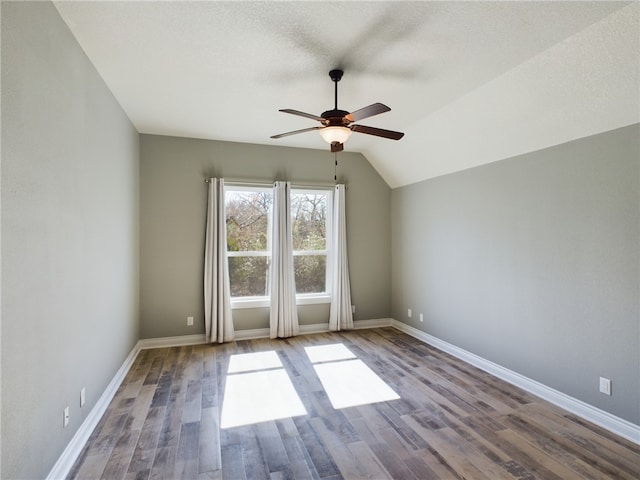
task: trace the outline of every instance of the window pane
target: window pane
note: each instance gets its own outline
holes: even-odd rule
[[[307,193],[292,193],[291,200],[291,212],[293,227],[293,249],[298,251],[305,250],[326,250],[326,226],[327,204],[327,194]]]
[[[240,297],[263,296],[267,295],[268,257],[264,256],[252,257],[228,257],[229,266],[230,284],[232,297]]]
[[[268,239],[269,219],[272,202],[272,193],[268,191],[232,191],[226,191],[225,203],[227,234],[227,251],[266,251],[268,247]]]
[[[294,268],[296,288],[296,293],[302,294],[305,293],[322,293],[326,292],[326,255],[301,255],[299,256],[294,256]]]

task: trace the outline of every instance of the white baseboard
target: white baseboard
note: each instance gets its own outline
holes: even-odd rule
[[[363,329],[378,328],[389,327],[393,325],[394,320],[390,318],[380,318],[378,319],[362,320],[358,320],[354,321],[354,329]]]
[[[236,341],[248,340],[265,338],[269,338],[270,334],[270,328],[262,328],[260,329],[236,330],[234,333]]]
[[[522,375],[483,358],[399,321],[392,320],[393,327],[491,374],[543,399],[558,406],[635,443],[640,445],[640,426],[611,414]]]
[[[196,335],[165,337],[146,339],[141,339],[138,343],[139,349],[162,348],[178,346],[197,345],[206,343],[206,336],[203,334],[196,334]]]
[[[50,472],[47,477],[48,480],[57,480],[66,478],[92,433],[107,409],[110,403],[127,374],[140,350],[140,340],[131,351],[99,399],[77,431]]]
[[[262,328],[258,329],[235,330],[235,340],[238,341],[269,338],[270,336],[270,328]],[[328,324],[312,324],[308,325],[299,325],[299,334],[303,334],[303,335],[315,333],[323,333],[328,332]]]
[[[239,330],[235,331],[235,340],[238,341],[254,339],[269,338],[270,334],[270,328],[260,328],[262,329]],[[382,319],[358,320],[354,321],[354,329],[361,329],[387,327],[392,325],[393,319],[389,318],[380,318]],[[299,333],[304,334],[325,333],[330,331],[328,323],[320,323],[316,324],[299,325]]]

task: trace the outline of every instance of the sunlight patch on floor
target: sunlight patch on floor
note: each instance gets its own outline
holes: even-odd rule
[[[229,362],[228,373],[236,373],[257,370],[264,370],[283,367],[283,366],[276,352],[277,351],[270,351],[241,354],[231,355]]]
[[[221,428],[229,428],[302,415],[307,414],[306,410],[293,385],[287,373],[282,366],[276,351],[236,355],[230,357],[229,370],[226,380],[221,416]]]
[[[392,389],[374,372],[364,362],[360,360],[342,343],[304,348],[314,368],[334,408],[337,409],[398,399],[401,397]]]
[[[305,351],[311,363],[317,363],[321,362],[334,361],[357,358],[344,344],[341,343],[335,344],[305,347]]]

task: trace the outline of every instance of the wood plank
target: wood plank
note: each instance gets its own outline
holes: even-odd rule
[[[166,406],[166,413],[161,430],[161,433],[158,442],[158,447],[164,447],[177,445],[179,439],[179,435],[182,422],[182,413],[185,397],[185,393],[181,383],[178,383],[171,388]]]
[[[159,447],[156,449],[152,467],[149,473],[149,479],[152,480],[168,479],[173,477],[174,467],[175,466],[178,447],[176,443],[175,445],[168,446],[166,447]]]
[[[217,407],[202,409],[199,434],[199,473],[204,473],[221,469],[222,468],[220,450],[221,447],[219,430],[219,415]]]
[[[88,455],[82,458],[81,462],[77,467],[72,470],[73,474],[70,478],[91,480],[96,479],[102,479],[102,474],[110,457],[110,452],[96,452],[98,453]]]
[[[152,401],[155,395],[156,385],[145,385],[140,388],[139,392],[131,406],[131,410],[130,415],[132,422],[129,428],[133,430],[139,430],[143,427],[151,408]]]
[[[321,440],[317,435],[311,424],[310,420],[315,417],[295,417],[294,421],[300,434],[300,437],[311,460],[320,478],[324,478],[341,474],[334,460]]]
[[[308,421],[325,447],[338,468],[340,474],[347,478],[364,478],[365,475],[360,463],[351,454],[346,445],[336,433],[328,429],[323,418],[315,417]]]
[[[270,472],[255,431],[250,425],[233,429],[239,432],[241,440],[242,456],[246,477],[251,480],[264,480],[269,478]],[[224,457],[223,464],[224,466]]]
[[[234,445],[227,445],[222,447],[221,452],[223,468],[222,471],[222,476],[223,480],[246,480],[245,467],[243,459],[242,449],[240,445],[236,444]]]
[[[201,418],[202,402],[202,382],[201,377],[197,379],[192,379],[188,380],[185,396],[185,400],[182,417],[182,423],[190,423],[199,422]]]
[[[188,479],[198,477],[199,461],[199,436],[200,422],[183,423],[180,430],[180,435],[177,454],[174,469],[174,478],[181,479]]]
[[[298,479],[320,479],[319,475],[315,468],[311,459],[302,441],[299,436],[286,436],[282,438],[283,443],[289,462],[293,478]]]
[[[129,468],[134,449],[140,434],[139,430],[124,429],[121,434],[104,468],[102,477],[112,479],[120,479],[125,477]]]
[[[354,459],[356,459],[359,469],[363,474],[362,478],[381,480],[386,479],[392,480],[393,478],[383,465],[381,460],[377,456],[371,449],[367,443],[363,441],[357,441],[351,443],[347,446]]]
[[[257,438],[264,459],[265,459],[270,472],[279,472],[286,471],[289,463],[287,455],[280,435],[277,426],[273,421],[254,424],[253,429]]]
[[[138,472],[152,469],[153,463],[161,429],[161,425],[158,421],[156,415],[148,415],[149,420],[145,423],[138,437],[130,462],[128,472]],[[164,412],[164,407],[160,407],[159,410]]]

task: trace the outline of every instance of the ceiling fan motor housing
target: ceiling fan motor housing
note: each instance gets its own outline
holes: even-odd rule
[[[323,119],[322,124],[326,126],[347,126],[352,122],[347,119],[347,115],[349,115],[349,112],[343,110],[335,109],[333,110],[329,110],[322,113],[321,116]]]

